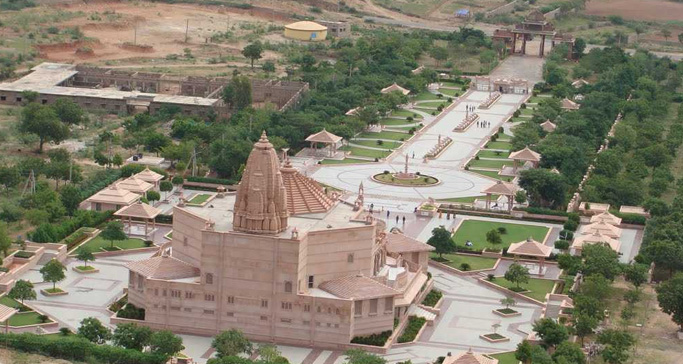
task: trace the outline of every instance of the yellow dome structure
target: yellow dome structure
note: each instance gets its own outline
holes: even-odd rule
[[[285,26],[284,36],[288,38],[305,41],[324,41],[327,36],[327,27],[311,21],[300,21]]]

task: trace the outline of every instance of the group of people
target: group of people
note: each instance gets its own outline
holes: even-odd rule
[[[490,127],[491,123],[488,121],[483,120],[481,121],[477,121],[477,127],[482,128],[486,128]]]
[[[470,112],[474,112],[476,108],[475,106],[470,105],[466,105],[467,111]]]

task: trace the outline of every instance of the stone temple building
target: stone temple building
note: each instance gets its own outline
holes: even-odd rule
[[[384,223],[363,210],[363,194],[354,204],[339,200],[336,195],[326,193],[317,182],[301,174],[286,160],[283,166],[265,133],[251,151],[239,188],[235,194],[220,194],[205,206],[178,206],[173,209],[173,240],[150,259],[129,263],[129,302],[145,310],[144,324],[155,329],[169,329],[178,333],[210,335],[233,328],[239,329],[252,340],[294,345],[336,349],[348,348],[353,337],[393,330],[395,318],[404,319],[409,311],[430,290],[432,283],[426,273],[430,246],[399,233],[385,231]]]

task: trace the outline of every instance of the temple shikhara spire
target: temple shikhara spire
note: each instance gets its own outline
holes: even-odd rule
[[[236,201],[234,207],[234,215],[233,228],[238,231],[260,234],[274,234],[284,231],[288,225],[288,216],[286,194],[277,155],[264,130],[259,141],[254,146],[248,158],[241,182],[238,188]]]

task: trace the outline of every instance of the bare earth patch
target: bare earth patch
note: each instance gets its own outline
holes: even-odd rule
[[[618,15],[628,19],[661,21],[672,20],[681,20],[683,16],[683,3],[676,3],[671,1],[659,0],[593,0],[586,3],[585,13],[589,15],[597,15],[601,16]]]

